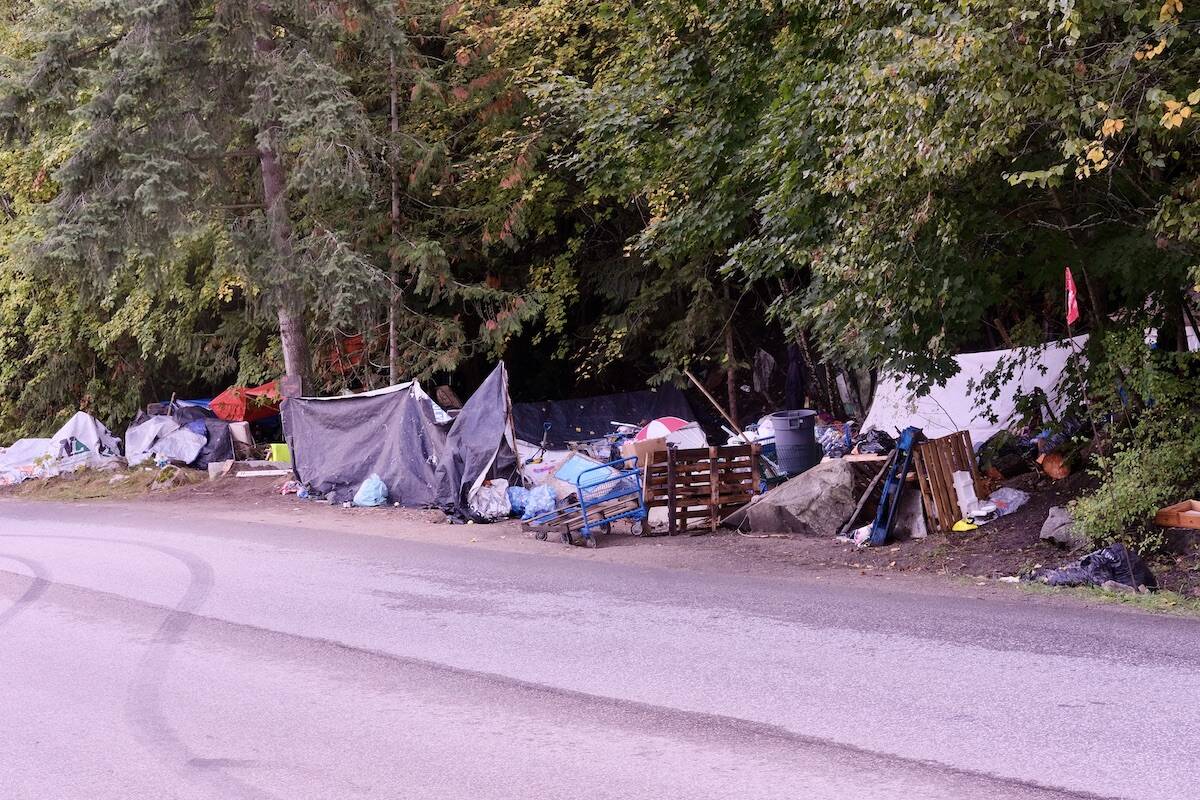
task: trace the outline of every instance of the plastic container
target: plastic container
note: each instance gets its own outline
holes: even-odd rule
[[[775,433],[774,438],[779,467],[789,475],[795,475],[803,472],[820,463],[823,453],[815,438],[815,427],[817,412],[812,410],[788,410],[770,414]]]

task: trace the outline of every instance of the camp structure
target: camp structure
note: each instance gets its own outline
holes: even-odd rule
[[[863,430],[878,428],[894,434],[910,426],[921,429],[927,438],[937,438],[959,431],[969,431],[972,443],[981,444],[1014,421],[1019,397],[1041,388],[1055,413],[1062,409],[1054,391],[1067,366],[1069,357],[1081,349],[1088,337],[1081,336],[1037,347],[962,354],[955,357],[959,370],[945,385],[933,388],[927,395],[918,396],[908,387],[913,376],[892,372],[881,376],[871,408],[863,425]],[[978,384],[1001,364],[1015,367],[992,390],[987,392],[988,400],[981,403]]]
[[[85,467],[103,468],[120,462],[120,442],[102,423],[81,410],[74,415],[50,437],[20,439],[10,447],[0,450],[0,485],[12,485],[31,478],[46,478]]]
[[[163,413],[140,412],[125,433],[127,461],[132,467],[153,459],[162,459],[204,470],[209,464],[234,459],[234,446],[229,422],[217,418],[213,412],[200,406],[156,405],[150,408]]]
[[[389,502],[411,507],[440,507],[453,516],[465,517],[470,496],[490,475],[515,464],[509,420],[507,371],[500,363],[453,420],[437,405],[416,381],[347,396],[288,398],[281,403],[284,430],[297,480],[308,486],[314,495],[331,495],[337,503],[351,500],[359,486],[374,473],[387,485]]]
[[[212,399],[210,407],[218,418],[231,422],[254,422],[278,414],[281,397],[275,380],[255,387],[230,387]]]

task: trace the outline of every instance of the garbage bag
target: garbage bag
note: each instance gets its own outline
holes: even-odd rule
[[[384,505],[387,501],[388,489],[378,474],[372,473],[360,486],[353,498],[352,505],[360,507],[374,507]]]
[[[979,450],[979,468],[985,474],[997,474],[1005,479],[1028,471],[1039,453],[1036,443],[1003,429],[990,437]]]
[[[529,520],[540,515],[551,512],[555,509],[556,499],[553,491],[548,484],[540,484],[530,491],[521,520]]]
[[[988,501],[996,505],[997,509],[997,517],[1005,516],[1014,512],[1027,502],[1030,497],[1029,493],[1010,487],[1001,487],[989,495]]]
[[[511,505],[507,497],[508,481],[503,479],[493,479],[487,484],[479,486],[470,497],[468,503],[469,509],[478,520],[490,521],[508,517],[511,511]]]
[[[859,435],[854,441],[860,454],[885,455],[893,451],[896,446],[895,439],[884,430],[874,428]]]
[[[1042,572],[1032,577],[1052,586],[1099,586],[1110,580],[1135,588],[1142,585],[1150,589],[1157,589],[1156,578],[1139,556],[1118,543],[1090,553],[1083,557],[1078,564]]]
[[[507,490],[507,494],[512,513],[519,515],[524,513],[531,492],[523,486],[509,486]]]

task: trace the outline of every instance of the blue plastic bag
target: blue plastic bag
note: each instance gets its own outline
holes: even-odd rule
[[[352,502],[354,506],[363,507],[374,507],[384,505],[387,501],[388,491],[386,486],[377,474],[372,473],[360,486],[355,495]]]
[[[512,513],[517,514],[523,514],[530,495],[530,491],[524,487],[518,486],[511,486],[506,490]]]
[[[529,520],[540,515],[553,511],[556,505],[555,495],[548,484],[543,484],[537,486],[529,492],[529,496],[526,502],[522,520]]]

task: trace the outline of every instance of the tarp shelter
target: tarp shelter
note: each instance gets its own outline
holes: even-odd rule
[[[464,405],[449,431],[436,472],[437,490],[437,505],[449,514],[463,517],[471,499],[486,479],[493,476],[510,479],[516,471],[516,444],[511,425],[511,405],[508,392],[508,378],[505,365],[501,362]]]
[[[954,357],[960,369],[944,386],[933,388],[928,395],[918,397],[906,387],[912,376],[894,373],[881,376],[872,405],[862,429],[879,428],[893,435],[909,426],[920,428],[928,438],[936,438],[961,430],[969,431],[974,444],[979,445],[1014,422],[1017,395],[1031,393],[1036,387],[1043,390],[1056,414],[1061,408],[1055,389],[1066,367],[1069,357],[1086,343],[1087,336],[1052,343],[1044,347],[1021,350],[1001,350],[964,354]],[[997,398],[989,401],[995,422],[988,415],[988,403],[979,403],[979,391],[968,391],[968,382],[978,382],[1002,361],[1019,364],[1010,379],[999,384]]]
[[[613,422],[641,425],[658,418],[675,416],[692,422],[696,417],[685,395],[675,387],[667,385],[654,389],[568,400],[516,403],[512,407],[512,417],[517,438],[533,444],[541,444],[545,422],[551,425],[547,435],[547,446],[552,449],[563,449],[569,442],[596,439],[613,432]]]
[[[120,442],[103,424],[87,413],[79,411],[49,438],[22,439],[0,452],[0,485],[9,485],[21,482],[29,478],[45,478],[84,467],[101,468],[120,460]]]
[[[275,380],[256,387],[230,387],[211,400],[211,410],[221,419],[232,422],[241,421],[252,422],[278,414],[281,397]]]
[[[409,506],[433,506],[438,499],[435,471],[446,440],[448,419],[415,380],[377,390],[347,396],[286,398],[281,407],[285,435],[297,479],[319,496],[332,492],[336,502],[348,501],[371,474],[378,474],[387,486],[390,501]]]
[[[157,456],[204,470],[210,463],[234,459],[233,441],[228,422],[217,418],[210,410],[195,406],[175,407],[170,413],[154,414],[140,412],[126,432],[126,449],[128,464],[135,466]]]

